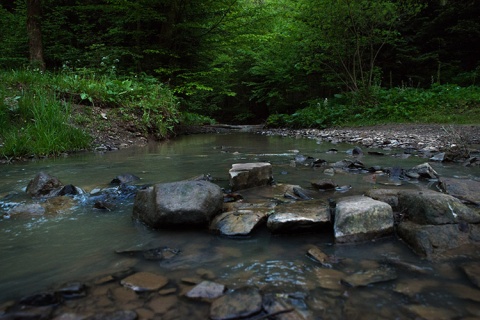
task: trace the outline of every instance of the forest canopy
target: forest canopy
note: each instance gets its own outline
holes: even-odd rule
[[[0,9],[0,67],[7,70],[29,67],[56,72],[87,72],[118,77],[148,76],[169,87],[180,101],[181,110],[235,123],[264,121],[270,116],[295,113],[337,98],[353,97],[355,104],[354,112],[367,108],[375,115],[375,108],[385,95],[378,94],[379,90],[404,88],[427,89],[440,85],[478,86],[480,41],[480,2],[472,0],[380,0],[376,1],[358,0],[107,0],[18,0],[1,2]]]

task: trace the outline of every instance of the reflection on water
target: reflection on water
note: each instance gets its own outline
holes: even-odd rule
[[[425,307],[446,308],[456,315],[480,314],[480,310],[472,300],[459,298],[455,292],[471,286],[458,268],[450,263],[434,263],[418,259],[403,243],[393,238],[357,245],[334,245],[332,234],[273,235],[262,229],[245,239],[230,239],[210,234],[205,230],[193,231],[152,230],[130,218],[134,199],[126,199],[111,212],[98,210],[86,205],[78,204],[73,209],[55,217],[0,219],[0,302],[76,280],[82,281],[129,268],[168,274],[169,280],[180,283],[184,277],[198,277],[199,270],[206,270],[214,280],[233,288],[245,285],[257,285],[267,292],[309,293],[304,308],[318,318],[366,318],[358,315],[358,311],[376,308],[376,317],[393,318],[405,318],[404,309]],[[334,145],[303,139],[294,139],[246,134],[185,136],[168,142],[103,154],[83,153],[64,158],[44,160],[1,167],[0,214],[4,214],[12,205],[28,201],[24,191],[30,179],[41,170],[59,178],[65,184],[73,184],[88,191],[106,187],[111,179],[121,173],[133,173],[141,178],[141,185],[182,180],[202,174],[210,174],[221,187],[228,187],[228,171],[233,163],[242,162],[267,161],[272,163],[276,182],[296,184],[308,189],[313,178],[332,178],[339,185],[351,185],[352,189],[344,194],[336,192],[336,197],[355,193],[359,194],[372,187],[365,174],[340,174],[330,177],[323,174],[323,170],[300,165],[292,166],[292,161],[297,154],[319,158],[332,162],[348,158],[347,151],[352,145]],[[388,258],[400,259],[433,270],[427,276],[400,269],[397,281],[376,284],[365,288],[338,288],[334,276],[305,255],[306,251],[315,244],[328,254],[340,258],[337,271],[345,274],[378,267]],[[181,250],[180,254],[172,260],[159,262],[141,261],[132,257],[116,254],[115,250],[139,250],[165,246]],[[375,165],[407,168],[426,161],[414,156],[404,160],[394,156],[395,150],[384,156],[363,156],[362,161],[366,167]],[[478,168],[467,170],[461,166],[433,164],[440,175],[451,176],[480,175]],[[428,284],[423,291],[411,286],[420,279]],[[472,253],[459,253],[457,261],[471,260]],[[338,153],[326,153],[333,147],[338,149]],[[203,307],[195,312],[208,312],[207,308]],[[318,194],[319,199],[333,194]]]

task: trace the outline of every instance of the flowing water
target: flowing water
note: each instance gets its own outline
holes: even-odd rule
[[[406,318],[418,312],[435,316],[437,311],[456,316],[480,316],[479,295],[456,265],[467,261],[479,261],[479,250],[466,253],[460,252],[454,260],[431,262],[419,258],[395,237],[355,245],[335,245],[331,233],[273,235],[261,228],[248,238],[232,239],[211,234],[206,230],[153,230],[131,219],[133,198],[120,201],[113,211],[103,211],[77,201],[73,208],[55,216],[20,218],[0,218],[0,303],[39,291],[57,287],[70,281],[88,281],[129,268],[163,274],[181,290],[181,279],[206,276],[233,289],[244,285],[255,285],[267,292],[290,294],[297,309],[315,319],[365,318],[364,312],[370,312],[377,318]],[[330,177],[317,170],[301,165],[292,166],[292,160],[299,154],[333,162],[347,158],[352,145],[322,143],[309,139],[297,139],[249,134],[207,134],[181,137],[172,141],[107,153],[82,153],[63,158],[0,166],[0,217],[14,204],[30,201],[25,194],[26,186],[36,173],[43,171],[57,177],[65,184],[72,184],[88,191],[106,187],[116,175],[128,172],[139,176],[142,184],[178,181],[209,173],[221,187],[228,188],[228,171],[233,163],[265,161],[272,163],[274,177],[277,183],[297,184],[309,189],[311,179],[320,178],[331,178],[339,185],[351,185],[352,189],[345,193],[318,194],[318,198],[337,197],[360,193],[372,187],[365,174],[340,174]],[[340,268],[344,274],[378,267],[388,258],[397,258],[427,270],[426,274],[398,269],[398,279],[361,288],[334,287],[328,288],[319,284],[321,266],[306,256],[306,252],[313,244],[327,253],[341,259]],[[160,262],[147,261],[115,253],[116,250],[145,249],[165,246],[180,250],[180,254],[172,260]],[[375,165],[408,168],[426,161],[415,156],[404,159],[395,155],[403,152],[392,150],[384,157],[365,155],[361,160],[367,167]],[[480,177],[480,169],[466,169],[459,165],[432,164],[442,176],[463,176]],[[189,317],[208,317],[207,304],[194,305]],[[474,291],[468,296],[455,294],[465,288]],[[425,282],[429,284],[430,289],[414,288]],[[332,148],[338,149],[337,153],[326,152]],[[184,307],[188,309],[189,304],[182,300]],[[416,187],[413,183],[405,187]],[[182,318],[179,312],[175,317]]]

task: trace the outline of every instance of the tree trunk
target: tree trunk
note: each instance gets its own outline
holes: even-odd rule
[[[45,63],[43,55],[43,50],[40,15],[41,17],[41,0],[27,0],[27,30],[29,41],[30,64],[34,67],[39,69],[43,71],[45,70]]]

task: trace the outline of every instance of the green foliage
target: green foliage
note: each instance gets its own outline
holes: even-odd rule
[[[353,125],[370,125],[386,123],[452,123],[475,124],[480,123],[480,87],[473,86],[467,87],[462,87],[454,85],[435,85],[430,89],[409,88],[375,89],[375,105],[361,106],[356,104],[357,98],[354,94],[338,95],[332,100],[319,100],[311,101],[309,106],[290,115],[282,114],[271,115],[266,124],[272,127],[280,127],[284,126],[296,128],[303,128],[308,127],[323,128],[332,126]]]

